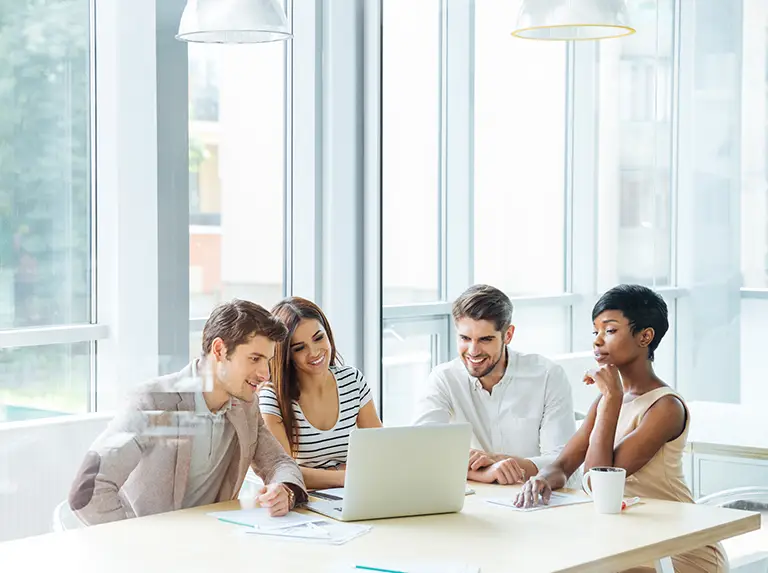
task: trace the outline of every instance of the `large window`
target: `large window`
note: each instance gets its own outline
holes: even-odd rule
[[[383,260],[383,299],[385,304],[430,302],[440,299],[440,252],[439,237],[441,174],[441,114],[442,108],[441,69],[441,0],[387,0],[383,5],[382,78],[382,124],[383,146],[382,154],[383,224],[382,242]]]
[[[506,0],[485,0],[475,3],[474,66],[474,281],[495,285],[511,295],[535,295],[560,293],[565,291],[565,161],[566,123],[566,50],[564,42],[545,43],[525,41],[510,36],[510,24],[514,22],[521,2]]]
[[[90,37],[89,0],[60,0],[45,2],[18,0],[4,3],[0,15],[0,331],[91,323],[92,319],[92,281],[90,151]],[[89,408],[91,343],[0,348],[0,422],[60,412],[81,412]]]
[[[84,413],[88,410],[90,395],[90,381],[92,342],[50,345],[18,348],[7,348],[0,351],[0,422],[35,419],[74,413]]]
[[[750,0],[744,3],[744,23],[742,53],[741,104],[741,164],[742,168],[741,189],[741,270],[742,286],[750,288],[744,294],[755,299],[743,298],[740,305],[741,313],[740,335],[741,353],[740,372],[743,383],[740,398],[743,403],[764,404],[768,399],[768,386],[765,382],[765,365],[762,359],[765,338],[768,331],[768,4],[759,0]]]
[[[741,123],[742,137],[742,175],[741,214],[742,220],[741,237],[742,277],[743,287],[768,289],[768,4],[759,0],[751,0],[744,3],[744,23],[742,57],[742,119]]]
[[[190,311],[191,318],[204,318],[217,303],[236,297],[251,300],[268,307],[283,297],[285,162],[286,137],[285,42],[267,44],[224,46],[189,43],[189,65],[190,267],[189,271]],[[199,353],[197,340],[192,354]]]
[[[492,283],[514,297],[516,333],[512,345],[519,350],[572,357],[591,348],[590,311],[599,294],[619,283],[641,283],[660,290],[668,304],[671,327],[657,353],[657,372],[692,400],[753,401],[765,398],[765,386],[752,341],[764,340],[765,326],[761,320],[768,310],[768,24],[768,6],[762,0],[681,2],[673,0],[627,3],[636,34],[618,40],[566,44],[522,41],[509,35],[520,1],[488,0],[471,3],[442,1],[443,26],[411,53],[432,54],[428,70],[452,71],[439,93],[433,85],[429,101],[442,117],[429,135],[423,117],[418,136],[437,149],[452,149],[457,106],[464,96],[455,72],[467,63],[472,86],[470,110],[471,204],[466,204],[467,192],[451,178],[423,217],[422,240],[412,243],[407,263],[427,266],[436,248],[431,220],[445,223],[436,236],[469,240],[433,258],[456,268],[470,267],[471,272],[445,289],[452,297],[474,281]],[[407,412],[401,383],[387,371],[400,364],[393,347],[424,371],[438,332],[395,338],[396,326],[446,318],[450,330],[450,304],[417,305],[407,310],[387,305],[428,299],[385,297],[385,375],[383,396],[401,409],[385,408],[385,418]],[[397,214],[399,189],[389,188],[384,154],[384,204]],[[392,63],[384,76],[384,111],[398,86]],[[399,23],[384,18],[384,62],[386,71],[388,37],[394,45]],[[401,170],[412,177],[434,164],[434,154]],[[384,150],[403,144],[387,124],[384,114]],[[386,233],[402,232],[392,214],[385,222]],[[455,154],[440,165],[465,161]],[[437,4],[429,21],[435,26]]]
[[[448,335],[449,327],[447,318],[399,321],[395,320],[385,322],[383,332],[383,386],[384,390],[382,408],[387,425],[408,425],[412,423],[415,414],[413,406],[421,384],[425,383],[433,367],[438,364],[447,360],[449,344]]]
[[[630,17],[638,32],[619,41],[599,42],[598,139],[598,257],[598,289],[602,291],[623,282],[662,286],[672,283],[671,168],[672,144],[672,113],[674,0],[660,0],[656,2],[629,3]]]

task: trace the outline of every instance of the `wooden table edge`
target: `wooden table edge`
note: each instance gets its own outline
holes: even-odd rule
[[[682,553],[760,529],[761,523],[761,516],[758,512],[744,511],[746,515],[735,521],[718,525],[704,532],[695,532],[640,548],[631,550],[621,554],[600,559],[580,565],[559,570],[555,573],[582,573],[600,571],[617,571],[646,564],[650,564],[660,559]],[[682,542],[688,542],[682,551],[679,547]],[[674,545],[675,549],[669,549],[668,545]]]

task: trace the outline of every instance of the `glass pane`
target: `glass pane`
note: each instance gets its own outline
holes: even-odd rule
[[[740,142],[740,127],[744,121],[754,121],[751,110],[741,110],[744,86],[742,55],[746,17],[727,0],[703,0],[690,5],[683,3],[681,24],[679,116],[679,168],[677,174],[676,223],[677,278],[687,295],[678,299],[677,360],[677,387],[688,400],[738,402],[740,394],[739,372],[740,338],[739,314],[740,310],[741,260],[739,248],[743,159]]]
[[[598,290],[602,291],[623,282],[657,285],[669,285],[671,280],[671,158],[674,8],[673,0],[629,3],[630,15],[638,33],[618,41],[599,42],[598,197]]]
[[[31,0],[17,0],[3,3],[0,23],[0,329],[38,325],[54,325],[91,322],[91,209],[89,123],[90,113],[89,0],[55,0],[43,3]]]
[[[190,313],[192,317],[205,317],[217,303],[236,297],[252,300],[269,307],[283,296],[285,161],[285,42],[263,44],[228,46],[189,43],[189,82],[190,272]]]
[[[570,311],[569,307],[528,306],[526,307],[515,307],[512,321],[516,328],[511,346],[516,351],[554,356],[569,352],[570,318]]]
[[[89,405],[91,376],[91,342],[18,348],[8,348],[0,349],[0,422],[36,419],[67,414],[86,413]]]
[[[742,76],[742,143],[741,147],[742,161],[742,173],[741,214],[742,218],[741,237],[742,277],[744,286],[755,288],[768,288],[768,3],[762,0],[747,0],[743,6],[744,16]]]
[[[439,300],[439,241],[438,236],[440,175],[441,53],[440,32],[441,13],[439,0],[388,0],[383,3],[382,78],[382,208],[383,304],[427,302]]]
[[[768,333],[768,300],[750,299],[741,299],[741,319],[740,330],[741,350],[740,354],[741,368],[741,404],[768,404],[768,384],[766,384],[765,367],[765,340]]]
[[[565,207],[566,61],[565,43],[534,42],[517,39],[510,35],[510,24],[515,21],[521,0],[483,0],[475,3],[474,162],[474,265],[475,281],[492,284],[512,295],[519,295],[563,292],[565,275]]]
[[[676,376],[676,354],[677,350],[676,337],[676,316],[677,300],[669,297],[664,297],[668,308],[668,314],[669,328],[655,352],[654,369],[657,376],[666,383],[672,386],[677,385]]]
[[[202,331],[191,331],[189,337],[189,352],[190,360],[192,360],[200,357],[202,353]]]
[[[438,359],[433,353],[436,343],[437,334],[423,334],[411,336],[403,336],[385,328],[383,339],[383,422],[388,426],[410,425],[413,421],[413,407],[416,397],[416,386],[425,382]]]

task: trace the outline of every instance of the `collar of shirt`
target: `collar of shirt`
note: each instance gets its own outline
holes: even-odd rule
[[[231,397],[227,401],[216,413],[212,412],[208,407],[201,389],[195,392],[195,414],[199,416],[211,416],[218,419],[224,416],[236,403]],[[199,379],[198,369],[199,359],[192,362],[192,375],[193,379]]]
[[[505,371],[500,381],[496,385],[492,387],[492,391],[498,388],[503,388],[509,384],[514,377],[514,373],[516,364],[512,364],[517,361],[517,354],[509,350],[507,346],[505,349],[507,364]],[[469,376],[470,381],[474,389],[480,391],[485,391],[479,378]]]

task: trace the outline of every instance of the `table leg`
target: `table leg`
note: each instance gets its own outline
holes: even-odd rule
[[[674,570],[672,561],[670,557],[666,557],[661,559],[660,559],[655,562],[655,567],[656,573],[675,573]]]

